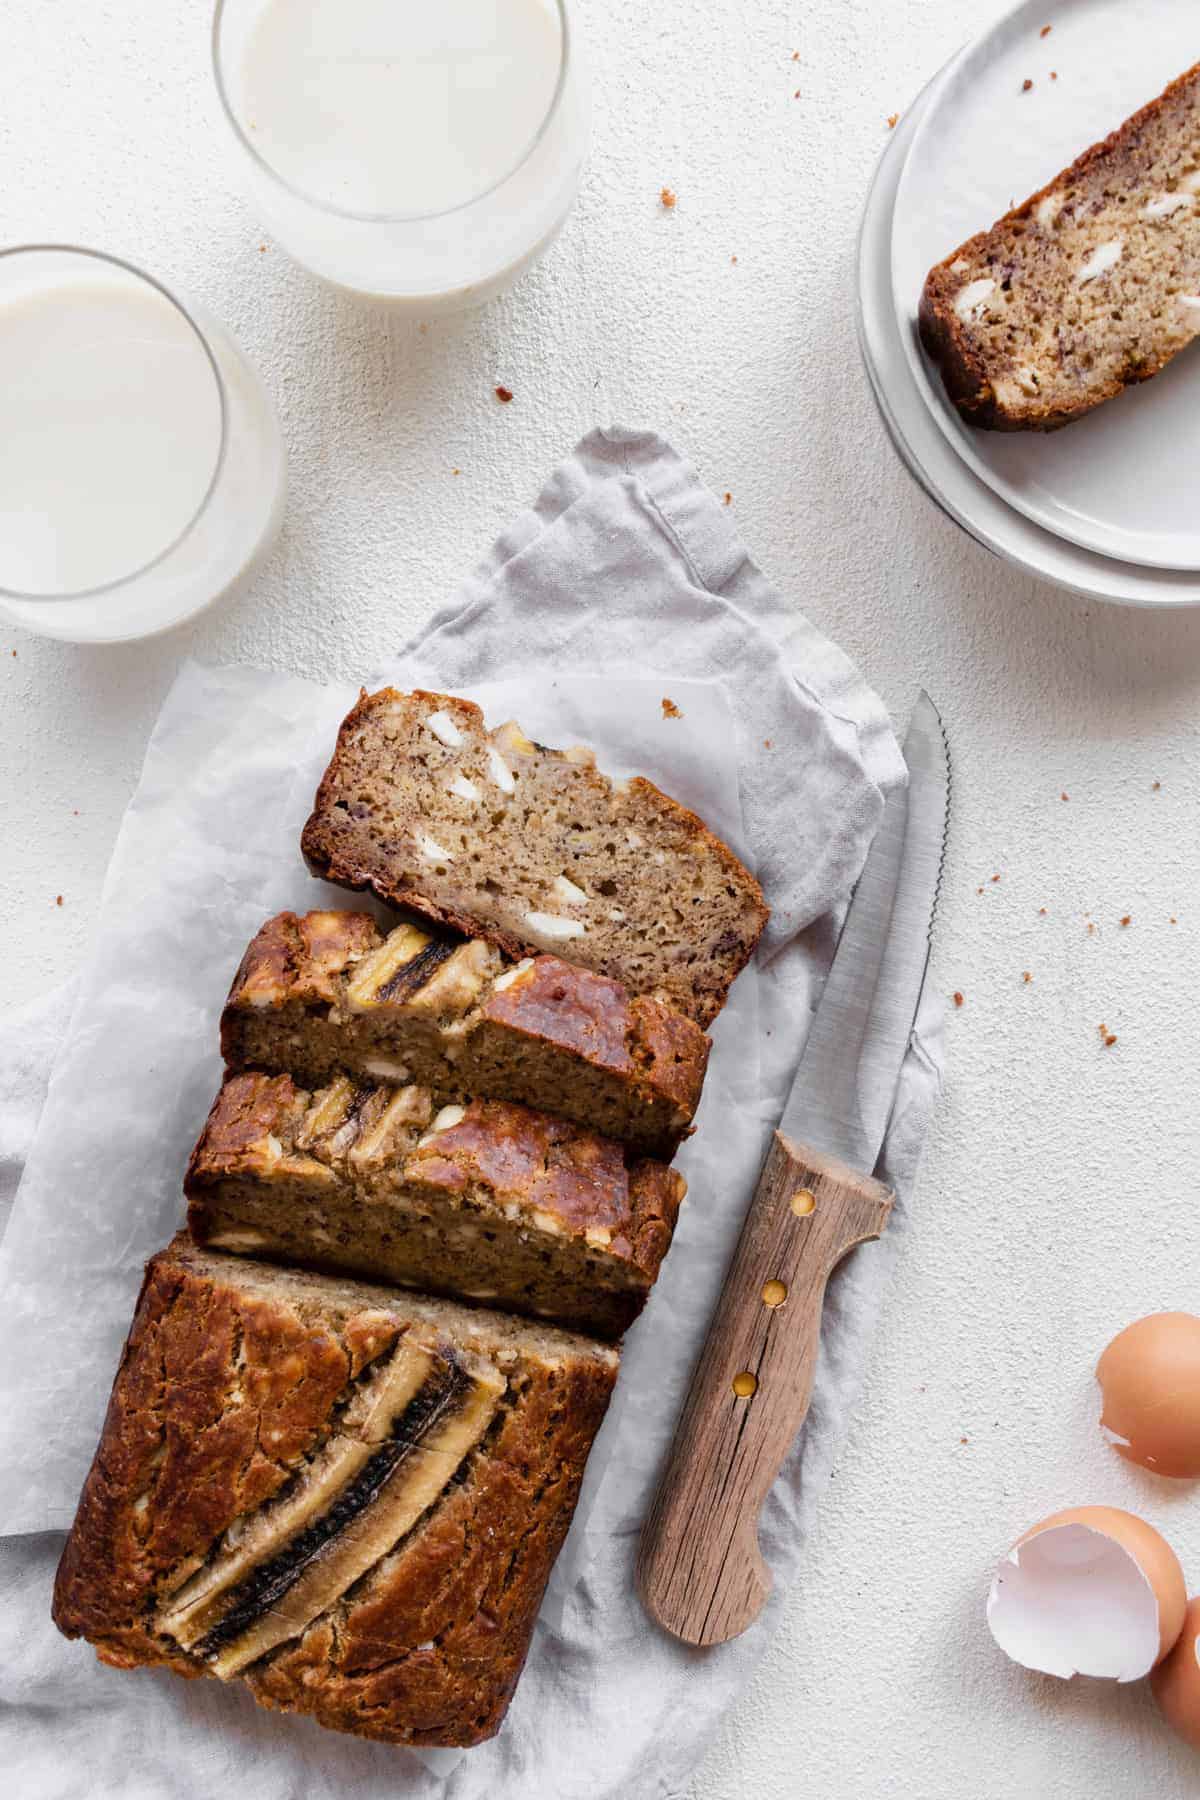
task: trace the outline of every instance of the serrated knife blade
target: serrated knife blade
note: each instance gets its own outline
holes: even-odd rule
[[[849,1249],[882,1233],[893,1198],[874,1174],[922,994],[945,848],[950,788],[949,758],[940,719],[927,694],[921,693],[905,740],[908,788],[891,794],[846,918],[781,1121],[758,1181],[642,1536],[637,1566],[638,1589],[650,1615],[675,1636],[697,1646],[721,1643],[745,1630],[762,1608],[771,1585],[757,1542],[758,1517],[771,1485],[808,1412],[827,1278]]]
[[[874,1169],[884,1137],[925,976],[948,817],[949,762],[942,722],[928,694],[919,694],[903,749],[909,772],[909,786],[890,795],[863,872],[857,884],[780,1123],[783,1133],[868,1174]]]

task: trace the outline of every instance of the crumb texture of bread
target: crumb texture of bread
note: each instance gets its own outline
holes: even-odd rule
[[[1130,385],[1152,378],[1200,333],[1200,62],[1108,137],[987,231],[968,240],[928,274],[920,306],[921,341],[940,367],[947,393],[967,423],[996,430],[1051,430],[1072,422]]]
[[[573,1512],[587,1456],[607,1405],[619,1362],[615,1350],[568,1333],[393,1290],[211,1254],[181,1235],[149,1265],[92,1467],[58,1568],[52,1613],[66,1636],[87,1638],[113,1666],[165,1665],[184,1675],[242,1679],[264,1706],[308,1714],[327,1727],[400,1744],[458,1746],[479,1743],[498,1730],[524,1662],[545,1583]]]
[[[593,753],[580,747],[559,751],[534,743],[512,722],[489,732],[478,707],[454,696],[386,689],[363,697],[344,723],[301,841],[312,871],[347,887],[372,890],[385,902],[495,944],[512,958],[545,952],[614,979],[632,995],[656,995],[705,1027],[721,1009],[732,981],[750,957],[769,916],[757,881],[697,816],[641,777],[617,782],[597,770]]]
[[[288,1073],[313,1086],[342,1074],[427,1086],[441,1102],[491,1097],[537,1106],[619,1139],[646,1154],[669,1159],[689,1127],[699,1101],[710,1043],[698,1024],[657,997],[630,994],[611,978],[545,954],[511,964],[483,938],[460,943],[407,923],[384,935],[367,914],[335,911],[277,915],[263,925],[242,959],[222,1017],[222,1051],[229,1067]]]
[[[618,1142],[560,1119],[513,1103],[473,1100],[436,1109],[428,1089],[356,1083],[344,1076],[314,1093],[297,1087],[289,1075],[235,1074],[224,1083],[191,1159],[185,1183],[192,1235],[212,1249],[345,1272],[556,1321],[609,1340],[619,1337],[643,1309],[670,1243],[685,1188],[683,1177],[660,1162],[632,1158]]]

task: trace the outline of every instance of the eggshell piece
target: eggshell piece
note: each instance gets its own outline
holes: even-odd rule
[[[1021,1537],[997,1570],[988,1599],[987,1616],[994,1640],[1010,1658],[1027,1668],[1066,1679],[1082,1674],[1126,1682],[1143,1678],[1175,1644],[1182,1628],[1187,1603],[1183,1572],[1172,1549],[1155,1529],[1127,1511],[1087,1505],[1052,1515]]]
[[[1095,1373],[1102,1392],[1101,1428],[1119,1456],[1160,1475],[1181,1479],[1200,1479],[1200,1317],[1180,1312],[1162,1312],[1136,1321],[1116,1336],[1102,1354]]]
[[[1189,1602],[1181,1635],[1172,1650],[1153,1672],[1151,1682],[1156,1701],[1166,1722],[1183,1740],[1195,1748],[1200,1749],[1200,1595]]]

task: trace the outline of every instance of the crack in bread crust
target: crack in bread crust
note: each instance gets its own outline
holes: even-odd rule
[[[265,1704],[300,1706],[323,1723],[392,1742],[440,1743],[452,1696],[461,1693],[475,1743],[495,1733],[521,1672],[537,1608],[531,1597],[544,1587],[578,1491],[588,1443],[604,1401],[584,1371],[577,1369],[526,1397],[524,1408],[505,1417],[473,1480],[445,1495],[417,1535],[381,1564],[336,1613],[336,1631],[321,1620],[299,1641],[253,1672],[252,1685]],[[497,1557],[490,1530],[507,1540],[507,1552]],[[406,1718],[404,1731],[396,1732],[397,1710]]]
[[[157,1607],[208,1557],[239,1518],[269,1504],[285,1467],[294,1476],[312,1461],[346,1412],[348,1393],[368,1404],[377,1361],[402,1337],[425,1343],[482,1396],[476,1422],[439,1465],[437,1445],[459,1417],[464,1402],[437,1394],[396,1430],[413,1458],[433,1458],[397,1544],[372,1535],[360,1539],[359,1573],[307,1621],[300,1615],[245,1668],[246,1683],[265,1706],[308,1712],[328,1727],[411,1743],[472,1743],[497,1729],[523,1661],[545,1580],[570,1518],[586,1458],[616,1376],[616,1353],[568,1334],[358,1283],[332,1280],[203,1252],[182,1236],[151,1262],[117,1377],[105,1429],[56,1578],[53,1617],[66,1635],[90,1638],[102,1659],[123,1666],[163,1663],[186,1675],[220,1673],[221,1646],[206,1645],[213,1662],[182,1648],[156,1626]],[[412,1644],[420,1675],[386,1670],[432,1599],[438,1608],[436,1656]],[[172,1510],[180,1471],[171,1458],[197,1419],[211,1421],[189,1473],[190,1509]],[[266,1472],[256,1466],[252,1410],[259,1407],[268,1445],[280,1430],[280,1461]],[[256,1583],[230,1628],[242,1628],[268,1591]],[[146,1487],[152,1461],[165,1441],[169,1447],[158,1486]],[[277,1571],[269,1570],[269,1608],[288,1607],[291,1595],[275,1592]],[[134,1529],[144,1495],[151,1519],[148,1540]],[[374,1498],[357,1512],[373,1529],[380,1502]],[[225,1419],[236,1425],[227,1444],[213,1428]],[[467,1520],[478,1520],[465,1556]],[[319,1547],[307,1567],[323,1568]]]

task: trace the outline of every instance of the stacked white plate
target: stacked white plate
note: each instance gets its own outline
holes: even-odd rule
[[[1200,11],[1195,0],[1026,0],[952,60],[921,94],[889,139],[867,201],[859,248],[859,327],[864,358],[884,421],[908,468],[939,506],[981,544],[1022,569],[1072,591],[1111,602],[1150,606],[1200,605],[1200,347],[1187,349],[1158,376],[1056,433],[980,432],[960,420],[916,334],[917,309],[926,272],[962,242],[1052,179],[1087,147],[1105,136],[1200,57]]]

